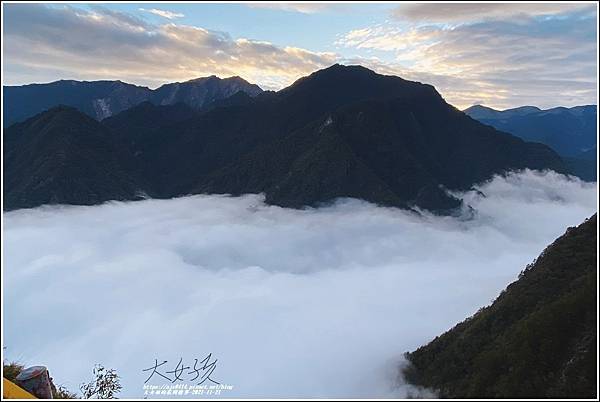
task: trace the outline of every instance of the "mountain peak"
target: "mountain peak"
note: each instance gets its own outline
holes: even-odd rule
[[[177,84],[196,83],[202,83],[211,81],[214,82],[237,82],[249,85],[256,85],[250,83],[246,80],[239,76],[234,76],[222,78],[217,76],[213,74],[209,76],[203,77],[199,77],[195,78],[185,81],[181,82],[177,82]],[[164,85],[170,85],[169,83]]]
[[[211,76],[199,77],[193,78],[186,81],[179,82],[173,83],[175,84],[196,83],[202,83],[208,81],[221,81],[222,79],[215,75],[209,75]],[[170,84],[164,84],[167,85],[172,85]]]
[[[369,75],[367,76],[379,75],[374,71],[365,67],[358,65],[345,65],[337,63],[325,68],[317,71],[309,75],[307,78],[312,77],[316,77],[334,75],[350,75],[354,76],[359,75]]]
[[[126,83],[120,80],[79,81],[75,80],[61,80],[48,83],[4,87],[4,97],[12,100],[4,104],[4,119],[3,123],[5,127],[33,116],[60,104],[74,107],[99,121],[146,101],[159,105],[168,105],[182,102],[193,108],[199,109],[210,103],[222,100],[240,91],[244,92],[251,96],[256,96],[263,91],[258,85],[252,84],[238,76],[226,78],[220,78],[215,75],[200,77],[183,82],[178,82],[165,84],[154,90],[149,88]]]
[[[305,96],[322,98],[318,102],[325,102],[336,99],[345,103],[361,100],[374,99],[387,99],[396,98],[408,100],[423,99],[427,98],[434,102],[444,101],[433,86],[414,81],[405,80],[400,77],[380,74],[363,66],[335,64],[329,67],[315,72],[294,82],[291,86],[279,91],[280,94],[288,96],[304,93]]]
[[[121,162],[132,160],[125,150],[112,140],[106,127],[94,119],[74,108],[60,105],[33,117],[6,130],[4,136],[5,141],[4,158],[4,200],[6,209],[17,207],[34,207],[38,205],[59,203],[93,205],[109,200],[135,200],[141,181],[134,178],[131,169]]]
[[[498,110],[480,104],[476,104],[462,111],[474,119],[503,119],[516,116],[523,116],[528,114],[537,113],[543,111],[539,108],[534,106],[524,106],[502,110]]]
[[[84,113],[73,107],[62,105],[58,105],[29,119],[22,123],[23,126],[46,133],[52,132],[54,135],[66,137],[77,136],[90,130],[104,131],[99,122]]]
[[[60,104],[49,109],[27,120],[27,122],[36,121],[42,121],[46,123],[57,120],[74,121],[85,121],[93,123],[97,123],[94,119],[75,108],[67,105]]]
[[[464,108],[464,112],[470,111],[489,110],[498,111],[490,107],[488,107],[482,104],[475,104],[471,106],[465,109]]]

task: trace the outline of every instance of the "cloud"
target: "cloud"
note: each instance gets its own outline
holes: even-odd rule
[[[546,107],[596,103],[597,50],[596,39],[597,32],[595,15],[570,14],[557,18],[477,22],[453,26],[449,25],[403,25],[388,23],[351,31],[340,37],[337,42],[338,46],[366,51],[386,52],[392,54],[392,61],[381,62],[381,58],[375,59],[389,71],[405,71],[411,76],[434,77],[433,83],[449,102],[459,107],[470,106],[473,102],[484,100],[486,104],[496,107],[507,107],[530,104]]]
[[[322,3],[285,3],[265,2],[263,3],[247,3],[246,5],[252,8],[257,8],[286,11],[296,12],[304,14],[312,14],[316,13],[321,12],[332,7],[337,5]]]
[[[200,27],[171,23],[154,25],[126,14],[96,7],[89,11],[69,6],[58,7],[30,4],[23,5],[9,4],[4,9],[11,17],[6,19],[4,28],[5,42],[4,57],[8,61],[5,71],[10,82],[27,81],[27,73],[39,74],[45,71],[61,72],[61,78],[116,79],[152,86],[174,81],[184,81],[192,78],[214,74],[220,76],[240,76],[265,88],[280,88],[290,84],[301,76],[334,63],[336,56],[331,53],[311,51],[295,47],[279,47],[268,42],[244,38],[233,38],[225,32],[211,31]]]
[[[415,215],[399,209],[377,207],[357,200],[341,200],[334,206],[318,209],[294,210],[265,205],[257,194],[240,197],[202,196],[125,203],[115,202],[89,207],[44,207],[4,213],[3,316],[5,356],[27,364],[46,364],[56,381],[75,391],[90,375],[94,362],[116,369],[123,377],[124,396],[139,397],[154,359],[167,360],[171,371],[182,357],[188,365],[210,353],[219,361],[211,378],[234,386],[228,397],[380,397],[433,396],[426,390],[416,390],[396,380],[403,353],[425,343],[490,302],[554,239],[596,211],[596,186],[551,173],[525,172],[495,179],[478,187],[486,197],[472,191],[463,196],[477,212],[472,219]]]
[[[399,6],[404,19],[358,28],[342,34],[336,40],[339,51],[315,51],[295,46],[278,46],[267,41],[231,36],[227,33],[169,21],[163,24],[154,24],[129,14],[110,10],[99,6],[83,9],[72,6],[53,6],[34,4],[7,4],[4,10],[9,17],[4,22],[4,62],[5,84],[17,84],[64,79],[116,79],[152,87],[175,81],[183,81],[202,76],[215,75],[223,77],[238,75],[267,89],[281,89],[301,77],[337,62],[346,63],[360,62],[379,71],[433,84],[450,104],[463,108],[479,102],[499,109],[532,104],[544,108],[596,103],[597,69],[597,18],[595,6],[587,4],[477,4],[456,3],[452,4],[416,4]],[[328,5],[292,3],[276,6],[311,7],[315,10]],[[259,6],[272,6],[261,2]]]
[[[479,21],[483,20],[526,18],[544,16],[553,16],[559,14],[580,11],[592,12],[597,8],[589,3],[495,3],[482,3],[471,2],[467,3],[429,3],[407,4],[400,5],[392,11],[392,15],[399,19],[417,22],[435,22],[442,23]]]
[[[150,9],[139,8],[139,10],[160,16],[166,18],[170,20],[178,18],[183,18],[185,15],[181,13],[177,13],[165,10],[158,9],[154,8]]]

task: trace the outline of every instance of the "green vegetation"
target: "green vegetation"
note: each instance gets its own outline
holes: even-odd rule
[[[8,363],[7,362],[3,362],[3,377],[11,381],[11,382],[15,382],[16,378],[21,371],[25,368],[22,364],[16,362],[12,362]]]
[[[411,364],[403,370],[404,377],[411,383],[432,388],[445,398],[596,398],[597,364],[596,354],[597,334],[597,217],[595,215],[576,228],[570,228],[521,273],[518,280],[507,287],[491,306],[485,308],[428,344],[406,355]]]

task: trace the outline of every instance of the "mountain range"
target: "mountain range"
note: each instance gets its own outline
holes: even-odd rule
[[[4,97],[10,101],[4,103],[4,127],[23,120],[58,105],[71,106],[89,115],[97,120],[101,120],[146,101],[159,105],[171,105],[177,103],[183,103],[195,109],[200,109],[222,99],[227,98],[241,91],[253,97],[262,92],[261,88],[238,77],[233,77],[222,79],[215,76],[209,76],[188,81],[165,84],[154,90],[144,87],[125,83],[121,81],[86,81],[62,80],[46,84],[34,84],[19,86],[7,86],[3,87]]]
[[[445,190],[465,190],[495,174],[514,169],[551,169],[561,173],[569,171],[558,154],[543,144],[527,142],[476,121],[447,103],[431,85],[379,74],[360,66],[334,65],[300,79],[282,91],[253,94],[238,91],[231,96],[197,106],[175,101],[178,97],[166,96],[168,106],[146,101],[99,121],[73,107],[63,106],[54,107],[6,129],[4,133],[4,209],[13,209],[54,203],[93,204],[108,200],[132,200],[142,197],[169,198],[188,194],[211,193],[224,194],[265,193],[267,203],[288,207],[317,206],[340,197],[360,198],[380,205],[425,209],[438,213],[451,213],[462,204]]]
[[[508,286],[493,303],[424,346],[406,355],[410,365],[403,369],[402,375],[408,382],[435,389],[441,398],[597,398],[597,215],[593,216],[577,227],[568,229],[565,234],[544,250],[538,258],[521,272],[518,280]]]
[[[542,143],[549,146],[561,156],[570,170],[579,177],[589,181],[596,181],[597,177],[597,105],[578,106],[570,108],[560,107],[544,110],[531,106],[525,106],[501,111],[480,105],[475,105],[463,111],[470,116],[501,131],[510,133],[527,141]]]

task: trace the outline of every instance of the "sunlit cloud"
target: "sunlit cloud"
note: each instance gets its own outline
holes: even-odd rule
[[[180,81],[213,74],[221,77],[239,76],[266,89],[279,89],[290,84],[299,77],[334,63],[337,56],[332,53],[312,51],[295,47],[279,47],[267,41],[231,37],[228,33],[208,30],[201,27],[172,23],[154,25],[126,14],[99,8],[88,11],[68,6],[56,8],[33,4],[5,6],[12,17],[5,20],[5,58],[10,62],[4,67],[9,77],[9,84],[27,80],[27,72],[50,70],[63,73],[61,78],[100,79],[120,79],[154,87],[167,82]]]
[[[150,9],[139,8],[139,10],[163,17],[168,19],[170,20],[184,17],[185,15],[181,13],[177,13],[165,10],[158,9],[154,8]]]
[[[353,30],[338,38],[336,44],[341,47],[367,51],[386,52],[391,55],[384,62],[379,56],[374,64],[390,72],[400,71],[407,77],[432,77],[431,81],[449,102],[463,108],[482,101],[493,107],[508,107],[526,104],[548,107],[556,106],[558,101],[563,106],[596,103],[597,48],[596,43],[596,14],[585,13],[565,14],[558,18],[496,20],[454,25],[442,24],[400,24],[391,22]],[[496,16],[505,16],[508,11],[501,7]],[[546,9],[548,13],[561,11],[559,7]],[[421,8],[414,4],[414,8],[424,12],[428,7]],[[472,17],[477,16],[473,8]],[[464,4],[467,9],[472,5]]]
[[[393,16],[399,19],[408,20],[416,22],[437,22],[441,23],[456,22],[466,22],[512,18],[510,19],[527,18],[541,16],[551,16],[562,13],[580,11],[595,12],[595,6],[588,3],[542,3],[486,3],[467,2],[463,3],[417,3],[400,5],[392,12]]]
[[[8,4],[3,8],[9,16],[4,23],[4,62],[5,84],[18,84],[66,79],[116,79],[152,87],[175,81],[183,81],[202,76],[239,76],[266,89],[279,90],[303,76],[335,63],[362,64],[377,71],[433,84],[449,103],[463,109],[477,102],[501,108],[530,104],[541,107],[568,106],[596,103],[597,65],[596,27],[597,19],[595,7],[588,4],[505,4],[438,3],[434,4],[404,4],[395,9],[393,19],[339,33],[333,47],[323,47],[326,51],[274,43],[264,38],[233,37],[228,33],[167,19],[164,23],[153,23],[133,15],[97,6],[84,9],[73,6],[52,6],[32,4]],[[278,4],[260,3],[247,6],[284,8],[305,14],[327,9],[327,4],[290,3]]]
[[[387,62],[375,57],[369,58],[355,57],[342,60],[347,64],[355,64],[364,66],[382,74],[399,76],[409,80],[416,81],[433,85],[442,95],[446,101],[460,109],[463,109],[474,104],[496,105],[498,107],[511,107],[515,101],[522,101],[526,104],[535,103],[540,100],[537,96],[531,99],[523,98],[516,100],[514,94],[494,84],[483,81],[475,80],[467,80],[460,77],[417,71],[406,67],[396,62]]]

